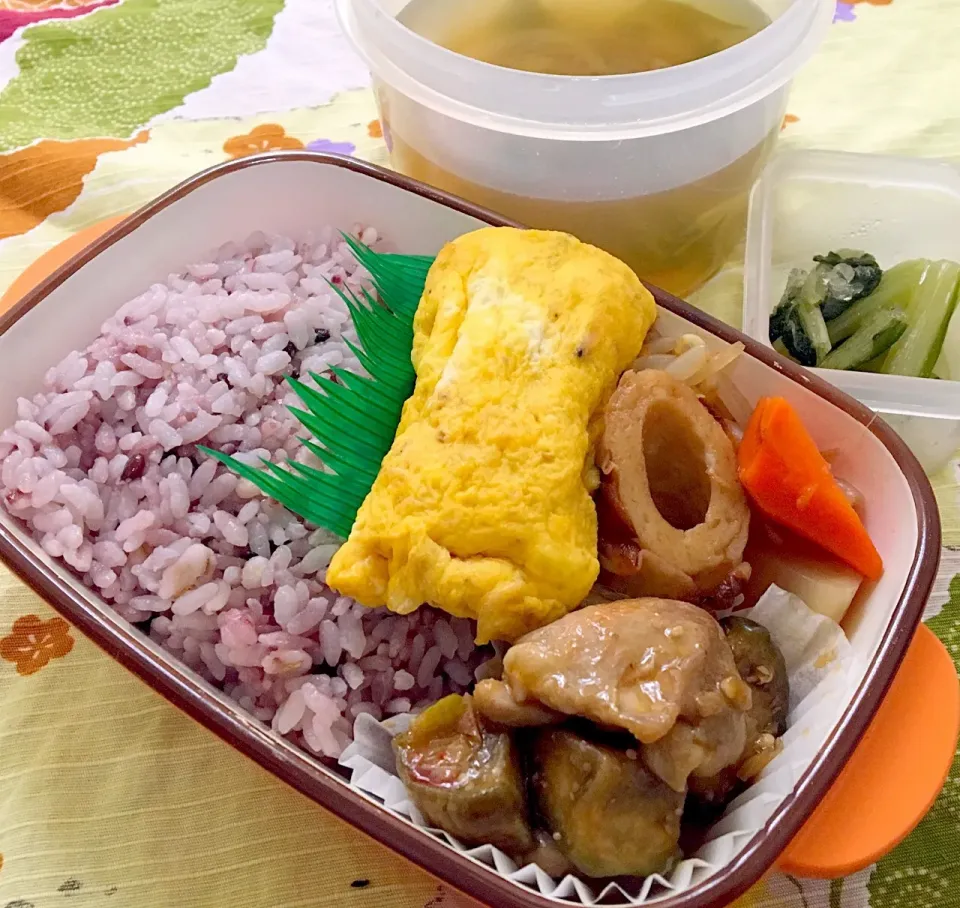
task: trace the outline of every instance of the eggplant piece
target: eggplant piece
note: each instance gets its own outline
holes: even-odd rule
[[[686,792],[676,792],[646,768],[636,751],[624,751],[585,739],[569,730],[549,728],[539,732],[533,746],[534,771],[533,786],[539,815],[560,850],[581,874],[590,877],[641,876],[667,871],[679,854],[680,821]]]
[[[741,616],[732,615],[720,620],[733,654],[738,673],[753,691],[751,707],[747,714],[749,722],[758,734],[771,734],[777,738],[785,732],[789,701],[789,682],[783,656],[766,628],[756,622]]]
[[[741,782],[748,782],[757,776],[780,751],[779,737],[786,731],[789,702],[789,682],[783,656],[765,627],[745,617],[733,615],[720,620],[740,675],[752,690],[751,706],[746,715],[746,742],[743,752],[734,765],[710,777],[689,779],[691,792],[700,799],[715,804],[723,803],[733,794]]]
[[[406,732],[396,736],[393,743],[398,773],[412,801],[429,824],[445,831],[467,845],[492,844],[520,862],[538,846],[528,822],[526,787],[521,771],[519,755],[510,735],[487,726],[477,714],[469,696],[451,695],[437,702],[415,718]]]
[[[527,858],[528,862],[536,864],[543,871],[555,879],[561,879],[571,873],[575,872],[575,868],[559,848],[552,835],[544,829],[538,829],[535,834],[536,848]]]

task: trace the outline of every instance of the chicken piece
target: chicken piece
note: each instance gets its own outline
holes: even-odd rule
[[[417,376],[414,393],[405,405],[397,434],[347,541],[335,555],[325,578],[333,588],[369,606],[383,606],[405,615],[426,602],[456,616],[478,620],[477,641],[513,640],[568,613],[586,597],[598,574],[596,510],[590,496],[597,483],[594,455],[602,409],[622,372],[636,356],[656,313],[653,298],[627,266],[608,254],[561,233],[490,227],[464,236],[444,247],[431,270],[416,317],[412,357]]]
[[[560,723],[566,718],[564,714],[535,702],[518,703],[514,698],[509,688],[503,681],[494,679],[485,679],[478,682],[475,687],[473,697],[477,711],[491,722],[508,727],[533,727]]]
[[[651,598],[613,602],[586,607],[525,636],[508,650],[503,659],[503,681],[517,705],[539,704],[559,713],[584,717],[602,726],[625,729],[646,745],[666,736],[680,718],[692,720],[745,711],[750,708],[750,691],[738,674],[730,648],[716,619],[703,610],[685,602]]]
[[[608,403],[598,460],[603,476],[599,503],[601,583],[625,595],[692,599],[716,588],[741,565],[749,527],[749,508],[738,478],[734,445],[691,388],[661,371],[626,372]]]
[[[539,813],[553,835],[558,848],[582,874],[591,877],[630,875],[643,876],[667,870],[677,855],[684,793],[675,792],[649,771],[634,751],[623,751],[585,739],[565,729],[548,729],[538,734],[534,749],[535,770],[533,784]]]
[[[439,701],[417,717],[406,732],[397,735],[393,743],[399,774],[411,799],[429,823],[447,832],[467,845],[492,844],[519,860],[539,847],[528,824],[525,786],[516,749],[508,734],[490,729],[476,715],[469,697],[453,695]]]
[[[751,691],[738,674],[732,652],[718,623],[708,613],[686,602],[642,598],[586,607],[522,638],[504,656],[503,685],[486,689],[478,700],[478,710],[490,709],[498,717],[510,716],[506,694],[517,703],[512,724],[543,724],[551,719],[550,713],[529,711],[531,704],[564,714],[583,717],[603,727],[626,729],[642,743],[646,764],[676,791],[684,791],[689,774],[712,775],[739,759],[745,744],[745,713],[751,706]]]
[[[717,715],[703,716],[693,721],[679,719],[672,729],[663,737],[643,748],[643,758],[647,766],[674,790],[679,792],[686,791],[688,784],[694,786],[698,778],[712,778],[734,765],[741,758],[746,742],[746,721],[742,713],[725,709]]]

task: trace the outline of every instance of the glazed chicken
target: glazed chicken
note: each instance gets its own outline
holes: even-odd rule
[[[603,478],[599,497],[601,584],[627,596],[659,596],[693,601],[719,588],[735,597],[743,580],[742,558],[749,528],[749,509],[738,477],[734,445],[691,388],[661,371],[626,372],[608,403],[598,459]]]
[[[477,685],[475,699],[478,710],[501,723],[518,725],[547,724],[569,716],[580,716],[602,727],[627,730],[642,744],[645,763],[676,791],[684,791],[689,774],[711,776],[738,760],[745,747],[745,714],[751,706],[751,692],[738,673],[733,654],[718,623],[705,611],[685,602],[642,598],[586,607],[522,638],[503,657],[503,681],[487,680]]]

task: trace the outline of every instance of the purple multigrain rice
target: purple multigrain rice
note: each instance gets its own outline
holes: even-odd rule
[[[12,514],[25,522],[48,555],[63,560],[125,618],[149,629],[152,638],[264,722],[316,754],[336,758],[350,739],[354,719],[363,712],[378,718],[418,707],[449,692],[465,690],[488,652],[474,647],[471,623],[422,609],[404,617],[366,608],[326,588],[322,578],[339,541],[261,496],[256,487],[197,452],[197,444],[210,445],[258,466],[261,457],[280,463],[289,456],[317,465],[296,439],[300,428],[285,405],[294,402],[283,377],[327,372],[331,366],[360,367],[344,340],[356,340],[346,308],[326,280],[357,288],[367,277],[332,230],[299,241],[261,235],[223,247],[213,262],[195,264],[123,305],[86,350],[73,352],[47,373],[42,393],[18,401],[16,423],[0,434],[0,500]],[[367,226],[360,234],[365,243],[376,242],[376,231]]]

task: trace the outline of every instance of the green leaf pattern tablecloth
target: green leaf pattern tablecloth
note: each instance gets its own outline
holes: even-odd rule
[[[51,609],[0,567],[0,908],[123,906],[127,908],[287,908],[345,904],[383,908],[466,906],[470,903],[272,779],[185,718],[55,617]],[[387,162],[366,72],[338,34],[330,0],[0,0],[0,293],[26,265],[64,238],[104,218],[131,211],[180,180],[216,162],[273,148],[315,147]],[[953,0],[864,0],[839,4],[827,42],[796,83],[783,133],[785,144],[957,159],[960,154],[959,58],[960,16]],[[743,908],[874,908],[960,906],[960,763],[928,817],[897,851],[863,873],[833,883],[772,875],[741,900]],[[954,463],[935,478],[948,549],[926,618],[955,658],[960,660],[960,553],[957,471]],[[739,317],[741,266],[735,261],[693,300],[736,324]]]

